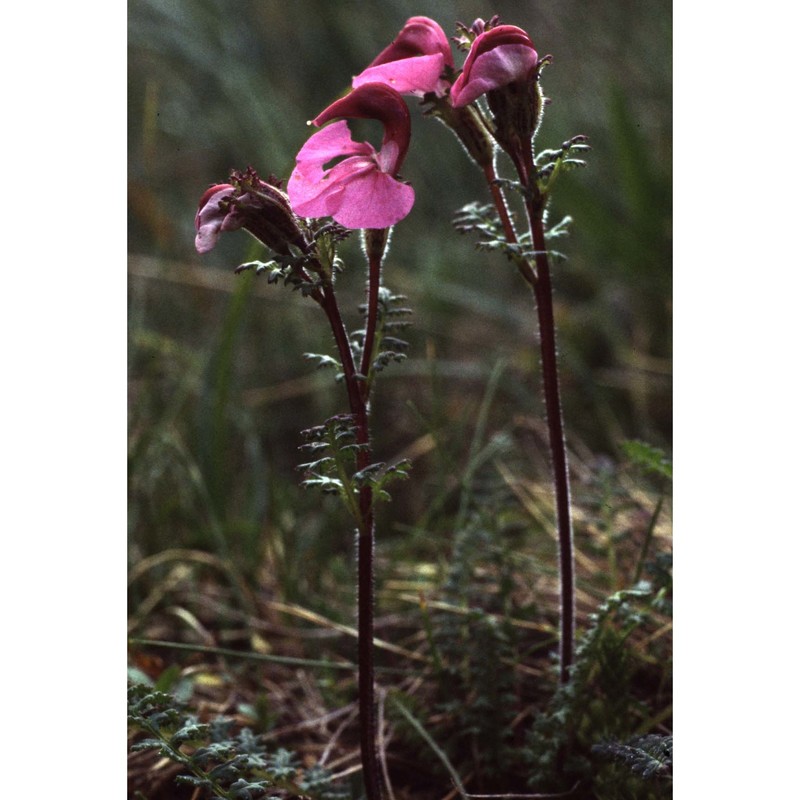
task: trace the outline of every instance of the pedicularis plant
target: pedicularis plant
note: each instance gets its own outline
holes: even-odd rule
[[[264,181],[252,168],[232,174],[229,183],[212,186],[203,194],[196,217],[196,247],[200,254],[212,250],[221,232],[244,228],[273,253],[270,262],[251,262],[238,267],[267,274],[270,282],[284,281],[321,306],[333,334],[338,357],[307,355],[336,368],[346,390],[349,411],[303,432],[310,460],[302,465],[306,483],[339,496],[356,522],[358,553],[359,692],[361,747],[365,786],[369,800],[383,797],[376,750],[373,649],[375,502],[388,497],[384,486],[393,478],[406,477],[409,465],[373,463],[370,427],[371,398],[376,374],[391,361],[402,359],[406,344],[397,335],[407,323],[408,309],[382,285],[382,267],[391,229],[412,211],[415,190],[399,177],[411,140],[410,115],[402,94],[418,97],[427,113],[450,128],[485,177],[491,204],[469,204],[455,218],[458,230],[478,233],[480,248],[503,251],[532,291],[535,306],[557,514],[561,592],[560,635],[560,681],[568,683],[574,648],[574,576],[568,469],[559,394],[548,238],[563,232],[563,224],[545,230],[545,209],[555,181],[562,172],[582,162],[574,156],[587,148],[584,136],[573,137],[557,148],[535,153],[533,143],[546,102],[540,88],[540,75],[551,56],[540,57],[528,33],[516,26],[478,19],[469,27],[459,24],[455,44],[467,54],[461,69],[456,69],[449,40],[435,20],[412,16],[395,39],[352,81],[352,90],[320,113],[312,122],[319,128],[299,151],[285,193],[273,175]],[[360,230],[368,267],[364,328],[348,334],[337,300],[335,284],[343,268],[336,247],[353,230]],[[380,148],[352,140],[347,119],[376,119],[384,129]],[[499,176],[496,164],[498,149],[507,155],[514,173],[511,179]],[[508,191],[517,193],[525,219],[516,220],[505,197]]]

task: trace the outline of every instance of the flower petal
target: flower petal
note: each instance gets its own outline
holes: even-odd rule
[[[295,213],[305,217],[313,218],[331,215],[330,198],[336,194],[337,182],[347,175],[348,171],[359,167],[367,169],[374,165],[375,149],[367,142],[357,143],[353,141],[346,120],[340,120],[320,130],[310,137],[296,157],[297,164],[287,184],[287,193]],[[347,156],[339,165],[351,162],[344,170],[325,170],[324,165],[332,160],[343,156]]]
[[[333,215],[340,207],[342,200],[342,193],[348,181],[360,173],[374,171],[377,167],[374,160],[358,156],[351,156],[325,172],[321,172],[312,164],[308,170],[304,164],[298,163],[289,180],[287,190],[295,213],[308,218],[316,218]]]
[[[414,201],[413,189],[395,178],[407,151],[410,138],[410,115],[405,102],[397,91],[382,83],[366,83],[336,101],[315,118],[314,124],[321,125],[336,120],[311,137],[298,154],[296,166],[287,185],[287,192],[295,213],[312,218],[331,216],[342,225],[352,228],[381,228],[390,227],[409,213]],[[378,153],[369,143],[354,143],[345,122],[349,118],[375,119],[383,124],[384,133],[381,149]],[[324,168],[330,161],[343,157],[341,161],[328,169]]]
[[[528,35],[521,29],[514,26],[507,25],[495,27],[479,35],[473,42],[461,73],[452,86],[450,95],[453,107],[462,107],[472,102],[487,91],[497,89],[519,80],[525,80],[538,63],[538,55]]]
[[[431,18],[420,16],[416,16],[408,19],[396,38],[370,63],[369,67],[412,57],[441,53],[446,60],[447,65],[453,66],[452,55],[448,38],[439,24]]]
[[[368,83],[380,83],[388,85],[401,94],[412,94],[421,96],[428,92],[444,93],[448,83],[440,79],[444,68],[445,60],[443,54],[434,54],[412,57],[368,67],[361,73],[353,78],[352,86],[356,88]]]
[[[345,227],[356,229],[390,227],[403,218],[410,212],[414,202],[414,192],[412,188],[381,171],[374,160],[354,156],[339,163],[326,173],[322,180],[309,179],[298,165],[291,177],[288,186],[294,210],[299,215],[314,218],[330,216]]]
[[[228,184],[220,184],[210,188],[203,194],[196,214],[195,223],[196,231],[195,246],[198,253],[203,254],[213,249],[224,226],[224,230],[234,230],[241,227],[241,223],[230,210],[221,208],[219,204],[221,200],[233,196],[235,190],[233,186]]]
[[[314,119],[314,125],[322,125],[334,119],[347,118],[373,119],[379,121],[384,129],[382,148],[388,141],[395,144],[396,161],[387,168],[387,172],[396,173],[400,168],[409,146],[411,131],[410,114],[406,103],[398,92],[386,84],[378,83],[367,83],[355,89],[333,103]]]
[[[332,215],[335,220],[345,227],[355,229],[378,229],[389,228],[405,217],[410,211],[414,203],[415,195],[412,187],[397,180],[376,168],[372,170],[354,173],[342,186],[344,191],[337,198],[339,207]]]
[[[337,157],[359,155],[368,156],[376,154],[374,149],[368,142],[356,142],[352,140],[349,128],[345,120],[340,120],[328,126],[313,134],[303,146],[297,155],[296,160],[298,164],[302,164],[306,173],[313,171],[322,174],[324,165]]]
[[[400,33],[368,66],[365,70],[353,79],[354,89],[368,82],[385,83],[401,93],[420,95],[433,91],[441,95],[445,93],[448,83],[440,79],[446,65],[452,67],[453,59],[449,41],[441,26],[432,19],[422,16],[416,16],[408,19]]]

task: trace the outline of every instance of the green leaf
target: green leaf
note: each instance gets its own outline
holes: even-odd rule
[[[237,274],[253,269],[256,271],[256,274],[260,274],[266,271],[270,271],[272,273],[280,273],[281,270],[278,264],[274,261],[263,262],[258,260],[254,260],[240,265],[233,271]]]
[[[208,735],[209,727],[207,724],[202,724],[189,720],[170,738],[170,745],[174,747],[178,747],[182,744],[189,742],[198,742],[205,739]]]
[[[137,667],[129,666],[127,674],[129,683],[142,684],[151,688],[154,685],[152,679],[145,673]]]
[[[330,455],[314,461],[305,463],[298,465],[297,469],[301,471],[313,473],[317,472],[323,467],[335,464],[335,460]]]
[[[169,692],[176,684],[180,678],[181,672],[181,668],[177,665],[173,664],[162,672],[159,676],[155,684],[156,690],[163,692]]]
[[[317,368],[334,368],[341,369],[341,363],[337,360],[329,355],[310,353],[304,353],[303,356],[306,360],[318,360]]]
[[[180,775],[175,778],[177,783],[187,784],[192,786],[210,788],[214,785],[209,779],[188,775]]]
[[[391,362],[401,362],[405,360],[407,356],[403,353],[399,353],[391,350],[387,350],[379,353],[373,361],[372,368],[377,372],[379,372],[386,368]]]
[[[673,747],[673,736],[652,734],[631,739],[627,742],[606,742],[594,745],[591,751],[626,764],[632,772],[646,779],[663,775],[671,775],[672,771]]]
[[[377,478],[381,473],[385,466],[385,462],[378,462],[369,465],[361,470],[353,474],[353,481],[358,485],[362,485],[365,483],[374,483]]]
[[[660,449],[638,440],[627,440],[622,442],[621,447],[626,457],[638,466],[647,471],[658,474],[670,480],[672,479],[672,464],[664,452]]]
[[[159,749],[164,747],[163,741],[155,738],[149,738],[137,742],[131,745],[130,749],[133,751],[140,751],[150,749]]]
[[[557,238],[568,234],[568,227],[573,221],[571,216],[567,215],[559,222],[548,229],[545,234],[545,239]]]
[[[341,492],[344,488],[341,480],[320,475],[302,481],[301,486],[306,487],[316,486],[320,488],[323,492],[332,494]]]

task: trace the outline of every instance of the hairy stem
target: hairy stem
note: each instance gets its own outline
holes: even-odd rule
[[[377,725],[375,699],[374,662],[373,640],[374,636],[374,517],[372,509],[372,490],[368,487],[363,487],[360,494],[362,527],[358,534],[358,658],[359,670],[358,679],[359,689],[360,741],[365,787],[368,800],[381,800],[382,796],[377,753]]]
[[[497,182],[496,166],[492,163],[483,167],[483,171],[496,209],[501,222],[506,240],[510,244],[517,244],[518,240],[513,225],[505,197],[500,186]],[[535,281],[535,274],[529,263],[525,260],[519,259],[514,261],[523,278],[533,287]]]
[[[344,325],[332,285],[326,284],[318,301],[325,312],[330,324],[342,365],[351,414],[357,418],[360,408],[364,403],[359,387],[355,364],[346,329]]]
[[[560,681],[567,684],[573,659],[575,628],[574,558],[567,456],[559,389],[552,289],[542,218],[542,203],[534,200],[527,203],[536,263],[536,280],[533,286],[537,310],[542,368],[542,376],[555,492],[559,551],[560,597]]]
[[[365,485],[360,488],[359,498],[361,525],[358,535],[358,642],[360,741],[365,787],[368,800],[381,800],[382,793],[377,752],[377,724],[374,671],[374,566],[375,526],[372,487]],[[386,230],[366,230],[363,236],[368,263],[367,314],[361,362],[362,387],[361,396],[363,400],[361,411],[363,417],[357,417],[358,443],[366,446],[358,452],[357,460],[358,470],[365,469],[372,461],[369,425],[372,362],[379,312],[378,306],[382,261],[390,231]]]
[[[366,795],[368,800],[382,800],[382,795],[376,743],[377,739],[374,676],[374,582],[373,578],[374,530],[375,526],[371,486],[362,486],[359,492],[357,521],[358,581],[358,692],[361,752]],[[357,443],[362,446],[357,453],[356,466],[359,471],[368,466],[372,461],[369,425],[369,384],[366,379],[376,326],[378,291],[380,276],[380,256],[375,266],[369,258],[370,267],[368,313],[361,371],[358,375],[346,330],[339,311],[332,285],[325,286],[321,304],[328,317],[343,367],[350,409],[356,428]]]
[[[364,242],[368,265],[367,312],[365,334],[362,352],[361,373],[365,378],[366,391],[369,392],[370,380],[370,372],[379,313],[378,306],[381,277],[381,268],[383,256],[388,239],[388,229],[372,229],[364,231]]]
[[[517,242],[517,238],[502,189],[497,182],[497,176],[494,164],[491,163],[483,167],[483,171],[503,228],[507,241],[513,244]]]
[[[567,457],[559,390],[552,289],[543,223],[544,199],[531,179],[535,172],[531,151],[511,156],[522,183],[530,192],[526,205],[535,256],[536,271],[527,261],[517,260],[517,266],[522,276],[532,288],[536,300],[547,424],[555,493],[559,550],[560,597],[560,682],[567,683],[573,659],[575,630],[574,558]],[[508,243],[516,243],[517,239],[503,193],[497,182],[493,165],[484,167],[484,173]]]

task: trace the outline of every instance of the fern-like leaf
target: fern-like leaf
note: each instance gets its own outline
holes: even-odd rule
[[[634,738],[624,743],[610,741],[594,745],[591,750],[598,754],[626,764],[632,772],[646,779],[658,776],[672,775],[673,751],[673,737],[653,734]]]

